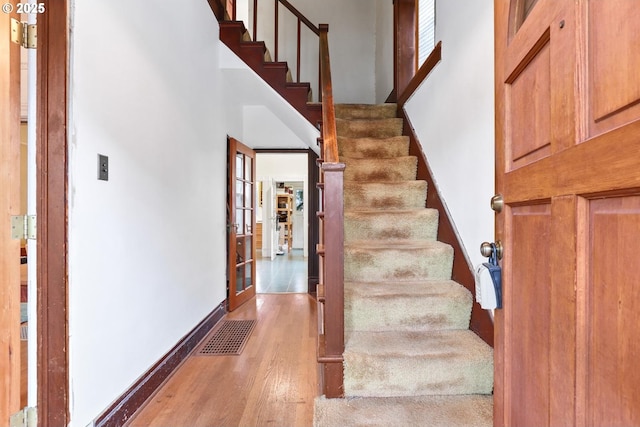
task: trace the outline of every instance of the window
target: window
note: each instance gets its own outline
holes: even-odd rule
[[[420,67],[422,65],[435,46],[435,0],[418,0],[418,58],[419,56],[418,63]]]

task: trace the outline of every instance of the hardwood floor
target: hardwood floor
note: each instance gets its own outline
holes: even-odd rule
[[[317,332],[315,300],[307,294],[260,294],[225,317],[227,319],[256,319],[257,323],[241,355],[233,356],[205,356],[191,355],[176,372],[127,425],[133,427],[172,426],[176,427],[223,426],[311,426],[313,417],[313,401],[318,392],[316,353],[316,340]]]

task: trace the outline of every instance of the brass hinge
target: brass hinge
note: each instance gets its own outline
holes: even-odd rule
[[[11,17],[11,41],[25,48],[30,49],[35,49],[37,46],[37,24],[29,24],[25,22],[21,22]]]
[[[37,427],[37,411],[35,407],[25,407],[25,408],[14,414],[10,418],[10,427]]]
[[[35,215],[19,215],[11,217],[11,231],[12,239],[26,239],[35,240],[37,235],[37,220]]]

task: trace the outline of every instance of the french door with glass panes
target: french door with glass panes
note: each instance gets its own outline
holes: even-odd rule
[[[228,255],[229,270],[228,293],[228,310],[232,311],[255,296],[255,241],[254,237],[255,223],[255,152],[235,139],[229,138],[228,147],[229,156],[228,177]]]

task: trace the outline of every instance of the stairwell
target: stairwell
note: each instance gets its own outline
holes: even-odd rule
[[[254,71],[308,120],[315,127],[322,118],[321,104],[310,102],[312,97],[311,85],[307,82],[294,82],[291,76],[291,72],[287,63],[280,61],[273,61],[270,52],[263,41],[252,41],[250,36],[242,21],[219,21],[220,31],[220,40],[235,53]]]
[[[416,179],[417,158],[409,155],[409,138],[402,135],[402,119],[396,117],[396,104],[374,105],[335,105],[340,161],[346,164],[344,179],[344,272],[345,312],[344,399],[327,399],[322,396],[315,401],[314,422],[315,427],[364,425],[371,426],[491,426],[492,420],[493,355],[490,347],[468,328],[473,300],[469,291],[451,279],[453,256],[452,247],[437,240],[438,212],[425,207],[427,183]]]
[[[417,158],[409,155],[409,138],[402,135],[403,120],[396,117],[396,104],[373,105],[335,105],[340,161],[346,164],[344,179],[344,301],[345,308],[344,398],[330,399],[321,396],[315,400],[314,426],[486,426],[492,426],[493,350],[468,328],[473,300],[469,291],[452,279],[453,248],[437,240],[439,212],[425,207],[427,183],[416,179]],[[220,21],[220,39],[275,90],[315,126],[323,118],[320,104],[310,102],[310,84],[293,83],[287,63],[273,61],[264,43],[252,41],[241,21]]]

